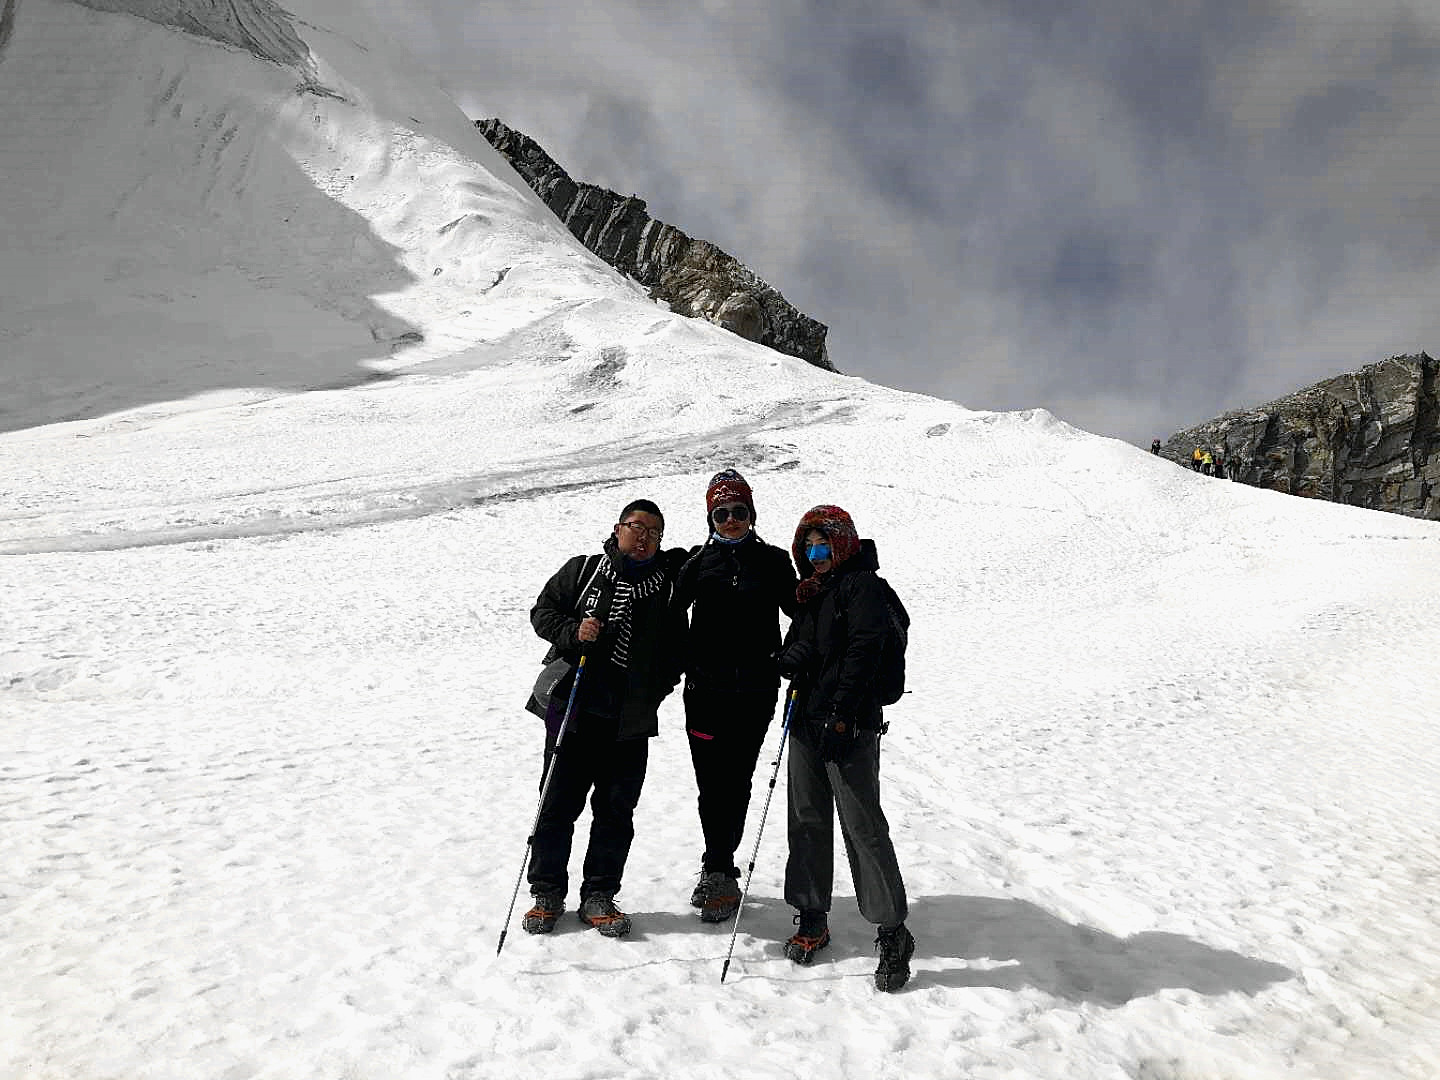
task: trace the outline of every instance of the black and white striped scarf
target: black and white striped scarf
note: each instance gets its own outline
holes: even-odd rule
[[[637,579],[625,576],[618,571],[614,560],[607,558],[602,560],[599,572],[611,585],[611,596],[605,623],[615,632],[610,657],[612,663],[625,670],[629,668],[633,629],[632,622],[634,604],[655,594],[668,587],[669,581],[664,569],[657,561]]]

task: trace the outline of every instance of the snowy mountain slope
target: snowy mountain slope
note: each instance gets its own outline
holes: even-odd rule
[[[0,194],[7,253],[1,270],[6,354],[0,421],[7,428],[84,417],[182,396],[245,400],[256,385],[289,390],[348,383],[514,329],[560,303],[634,291],[576,243],[439,90],[395,70],[380,52],[348,36],[348,4],[298,4],[314,77],[133,16],[96,13],[66,0],[25,0],[0,64],[0,168],[8,180]],[[94,379],[90,358],[105,354],[106,379]],[[483,293],[512,274],[516,277],[500,296]]]
[[[988,414],[827,374],[657,309],[575,246],[484,148],[462,143],[457,113],[338,4],[293,5],[318,81],[346,99],[297,92],[294,71],[149,22],[57,1],[22,0],[0,67],[0,95],[30,95],[0,117],[0,165],[65,181],[2,186],[0,220],[25,246],[3,249],[6,432],[0,435],[0,919],[0,1078],[81,1077],[938,1076],[1096,1078],[1428,1078],[1440,1071],[1439,730],[1426,689],[1440,640],[1436,526],[1224,484],[1031,413]],[[729,929],[699,925],[686,904],[700,843],[678,702],[664,707],[622,901],[638,923],[632,941],[603,941],[568,918],[552,940],[515,935],[493,955],[536,799],[540,726],[519,709],[543,651],[525,616],[542,583],[567,555],[592,548],[629,497],[652,496],[668,511],[667,543],[699,543],[705,479],[734,464],[755,484],[761,534],[783,544],[800,512],[822,500],[849,507],[914,615],[910,695],[894,708],[883,772],[919,943],[912,986],[893,998],[872,992],[870,940],[842,875],[829,960],[803,971],[783,961],[784,781],[772,806],[729,980],[717,983]],[[250,164],[193,165],[223,109]],[[148,112],[179,75],[168,111]]]

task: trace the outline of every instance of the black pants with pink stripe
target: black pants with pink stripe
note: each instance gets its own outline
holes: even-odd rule
[[[741,875],[734,856],[742,840],[755,768],[776,705],[777,690],[730,692],[686,688],[684,698],[688,742],[698,790],[698,807],[704,841],[703,872],[721,871],[737,878]]]

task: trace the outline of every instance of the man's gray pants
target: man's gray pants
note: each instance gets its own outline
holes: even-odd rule
[[[831,908],[834,859],[834,819],[838,816],[860,911],[867,921],[890,929],[904,921],[908,912],[906,892],[880,801],[879,768],[879,736],[871,731],[858,734],[854,748],[843,762],[824,762],[817,749],[800,738],[792,739],[788,768],[788,857],[785,882],[785,901],[793,907],[828,912]]]

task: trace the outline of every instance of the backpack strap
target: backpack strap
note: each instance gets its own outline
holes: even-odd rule
[[[600,572],[602,560],[606,557],[602,553],[591,556],[587,564],[588,569],[582,572],[582,583],[576,595],[575,604],[575,613],[582,618],[591,617],[594,612],[586,612],[580,609],[586,594]]]

